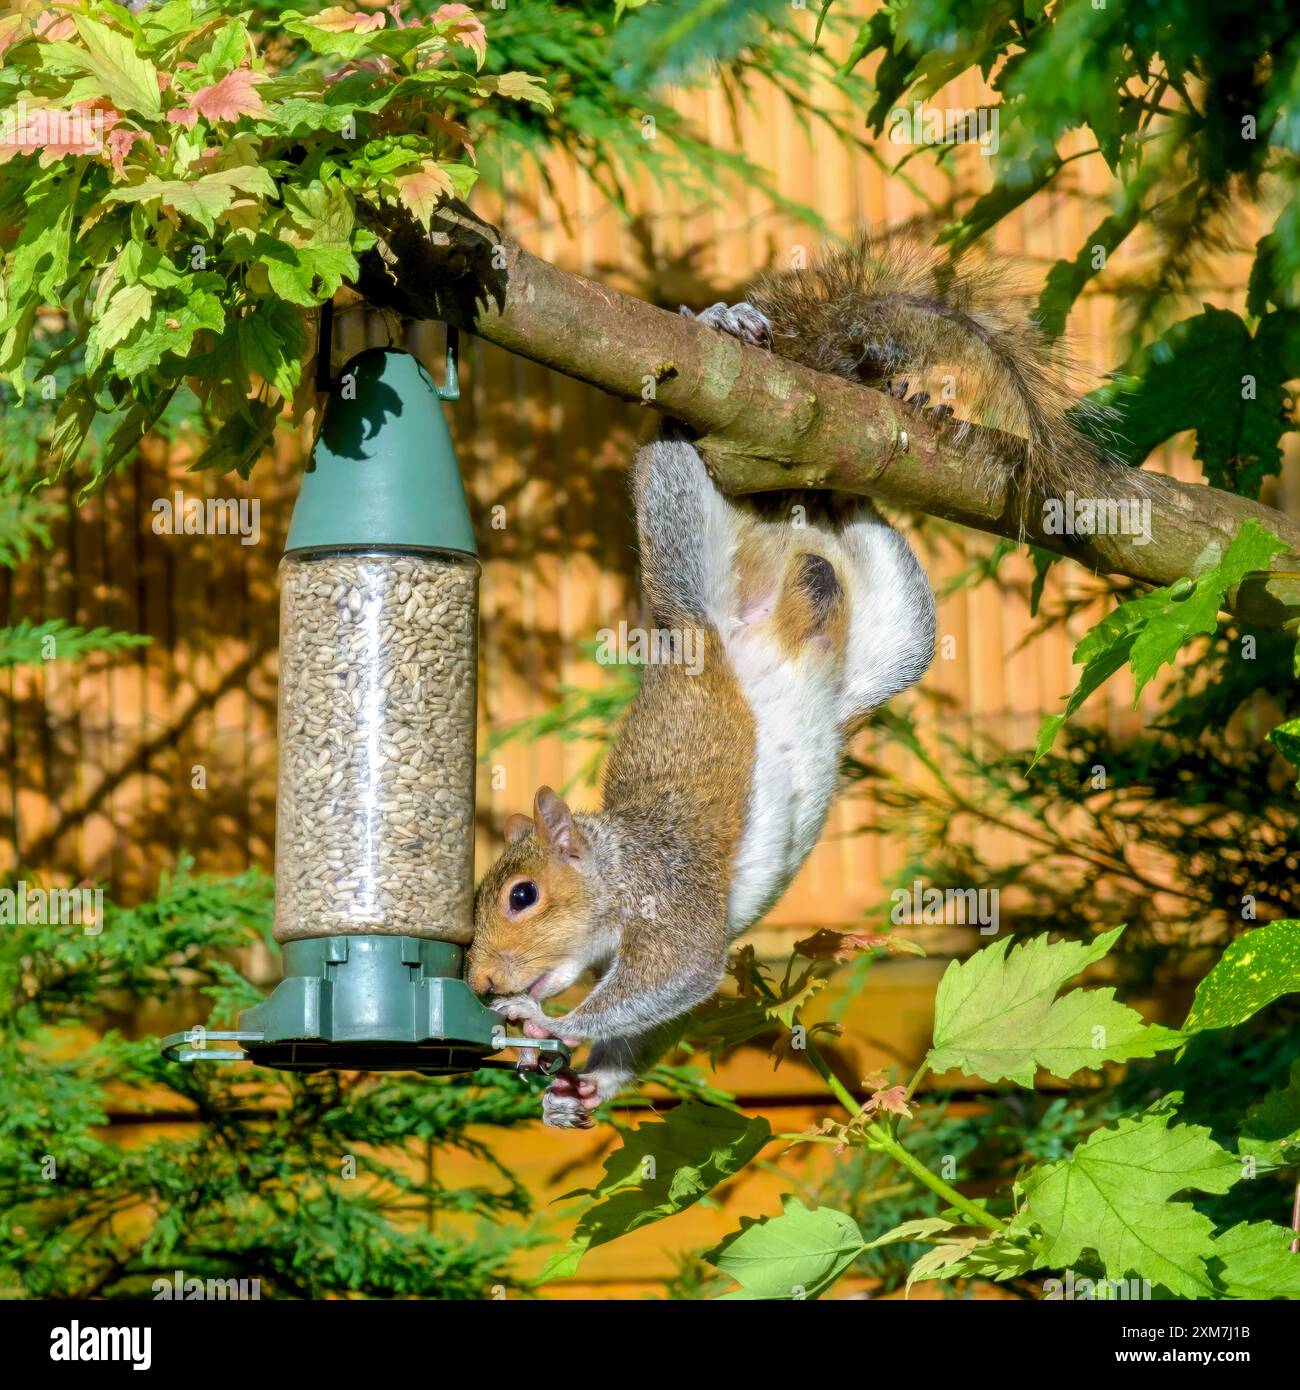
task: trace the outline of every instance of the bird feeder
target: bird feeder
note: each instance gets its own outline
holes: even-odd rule
[[[483,1005],[463,981],[464,947],[472,936],[478,587],[479,567],[468,505],[440,401],[457,399],[456,337],[449,329],[445,386],[438,388],[413,356],[374,348],[352,359],[332,387],[321,432],[302,482],[279,571],[281,598],[275,938],[282,946],[284,980],[230,1032],[195,1030],[163,1039],[164,1052],[175,1061],[243,1060],[294,1072],[338,1068],[447,1074],[505,1062],[491,1056],[509,1048],[528,1048],[550,1072],[567,1056],[558,1040],[508,1038],[500,1016]],[[240,1041],[245,1051],[211,1049],[210,1041]]]

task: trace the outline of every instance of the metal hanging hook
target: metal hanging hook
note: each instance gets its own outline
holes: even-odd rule
[[[449,324],[446,327],[446,349],[444,383],[441,387],[435,384],[435,391],[440,400],[455,401],[460,398],[458,371],[459,341],[459,329]]]

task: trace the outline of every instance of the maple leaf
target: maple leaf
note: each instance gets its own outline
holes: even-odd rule
[[[791,986],[789,993],[775,1003],[768,1006],[766,1011],[769,1017],[780,1020],[788,1029],[795,1027],[795,1016],[828,981],[824,978],[813,976],[811,970]]]
[[[481,67],[486,55],[486,32],[482,22],[466,4],[453,3],[441,5],[431,17],[432,24],[440,28],[452,22],[452,27],[444,30],[447,37],[455,39],[475,54],[476,66]]]
[[[454,194],[453,184],[447,174],[435,161],[425,160],[418,171],[398,176],[395,180],[400,199],[427,231],[432,215],[442,197]]]
[[[1097,1130],[1066,1159],[1034,1167],[1019,1184],[1024,1201],[1011,1226],[1021,1232],[1035,1226],[1040,1232],[1039,1253],[1054,1269],[1073,1266],[1086,1248],[1095,1251],[1109,1280],[1136,1274],[1189,1299],[1215,1294],[1204,1260],[1215,1253],[1212,1222],[1189,1201],[1171,1201],[1180,1192],[1222,1193],[1240,1177],[1240,1160],[1214,1142],[1207,1127],[1171,1123],[1168,1113],[1122,1118],[1114,1127]]]
[[[428,119],[430,124],[461,144],[471,162],[476,162],[475,148],[472,142],[470,130],[464,125],[449,118],[435,113],[430,113]]]
[[[310,22],[313,27],[330,32],[350,32],[365,33],[384,27],[386,20],[384,13],[380,12],[368,16],[352,13],[339,6],[332,6],[310,17]]]
[[[1008,1078],[1028,1089],[1039,1067],[1065,1079],[1084,1069],[1098,1070],[1104,1062],[1146,1057],[1180,1044],[1184,1034],[1145,1022],[1136,1011],[1114,999],[1115,988],[1077,989],[1056,998],[1066,981],[1106,955],[1123,930],[1119,927],[1090,941],[1049,943],[1045,933],[1011,949],[1011,937],[975,952],[967,961],[951,963],[941,980],[936,997],[934,1044],[926,1059],[935,1072],[955,1068],[990,1081]]]
[[[792,1032],[783,1033],[775,1040],[767,1053],[774,1060],[774,1070],[778,1068],[784,1060],[806,1051],[806,1040],[818,1037],[838,1037],[842,1035],[842,1027],[834,1022],[823,1021],[806,1028],[806,1039],[801,1040]]]
[[[767,972],[758,961],[756,953],[752,945],[745,945],[735,952],[729,971],[736,983],[738,991],[743,997],[759,994],[759,985],[767,980]]]
[[[4,52],[7,48],[21,39],[27,37],[24,31],[24,20],[23,16],[15,14],[0,19],[0,55]]]
[[[475,89],[480,94],[496,93],[504,97],[522,101],[528,101],[548,111],[553,110],[553,103],[545,88],[535,76],[519,71],[511,71],[499,75],[480,78]]]
[[[125,162],[136,140],[147,138],[146,133],[138,130],[118,127],[108,131],[106,141],[111,166],[115,176],[121,177],[124,171]]]
[[[33,25],[35,35],[51,42],[67,38],[75,33],[76,27],[71,17],[65,15],[61,16],[55,11],[48,10],[38,15]]]
[[[880,1110],[907,1118],[911,1118],[912,1112],[908,1103],[906,1085],[898,1084],[891,1087],[874,1091],[865,1103],[862,1114],[870,1114]]]
[[[264,103],[255,89],[257,83],[264,80],[263,76],[248,69],[236,69],[216,83],[200,89],[191,96],[187,108],[177,108],[167,112],[169,121],[192,127],[200,117],[210,121],[233,121],[244,115],[256,115],[265,112]]]

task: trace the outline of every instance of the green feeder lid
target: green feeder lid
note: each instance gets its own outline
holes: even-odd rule
[[[461,476],[440,400],[457,398],[453,353],[449,344],[447,386],[440,390],[417,359],[405,351],[373,348],[354,356],[331,387],[322,428],[304,475],[285,546],[286,552],[327,548],[376,546],[449,550],[475,556],[477,549]]]

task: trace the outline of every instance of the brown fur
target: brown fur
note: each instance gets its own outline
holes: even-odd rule
[[[793,557],[788,567],[774,616],[775,631],[786,653],[793,659],[815,639],[819,639],[824,649],[841,657],[848,637],[848,607],[843,583],[829,560],[812,552],[801,552]]]
[[[828,252],[806,269],[760,277],[748,298],[772,322],[774,351],[812,368],[879,388],[906,378],[913,391],[934,390],[942,373],[956,377],[955,413],[964,419],[993,426],[1026,438],[1027,483],[1043,496],[1061,496],[1067,490],[1106,495],[1121,478],[1127,488],[1141,487],[1141,477],[1116,462],[1088,436],[1105,436],[1110,417],[1101,409],[1079,407],[1078,371],[1064,342],[1047,338],[1037,327],[1028,298],[1002,265],[970,255],[957,264],[942,250],[898,236],[878,239],[864,232],[848,246]],[[1089,416],[1087,435],[1072,421]]]
[[[627,961],[629,948],[652,973],[644,978],[663,979],[698,952],[701,920],[724,923],[730,868],[743,827],[754,751],[754,720],[715,632],[706,631],[702,671],[693,677],[680,664],[646,666],[640,693],[623,722],[611,750],[605,776],[602,818],[613,823],[632,852],[625,856],[622,881],[610,886],[613,907],[632,925],[620,954]],[[521,834],[487,873],[477,895],[468,979],[477,992],[522,993],[540,976],[582,953],[599,909],[589,883],[556,847],[536,813],[532,833]],[[509,887],[525,877],[539,884],[539,903],[515,918],[505,911]],[[578,818],[577,856],[587,852]],[[718,935],[719,962],[726,941]]]

